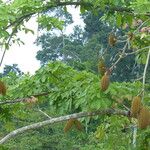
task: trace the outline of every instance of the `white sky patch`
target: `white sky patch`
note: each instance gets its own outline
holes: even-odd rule
[[[67,9],[72,15],[73,23],[66,28],[66,33],[67,35],[73,32],[73,27],[77,25],[81,25],[79,26],[84,27],[84,23],[82,19],[81,20],[79,13],[80,15],[80,7],[75,8],[74,6],[68,6]]]
[[[7,50],[2,64],[2,68],[1,69],[0,67],[0,71],[2,71],[2,69],[5,65],[7,65],[18,64],[18,65],[21,70],[22,71],[26,73],[27,72],[34,73],[40,66],[39,60],[38,62],[35,57],[38,50],[38,48],[34,43],[37,37],[37,27],[36,18],[32,18],[26,25],[27,25],[26,27],[34,30],[35,34],[34,35],[31,33],[30,32],[26,34],[23,32],[18,33],[18,37],[22,38],[20,39],[26,44],[20,46],[16,44],[13,44],[8,51]],[[2,49],[0,52],[0,58],[1,58],[3,51]]]
[[[36,19],[35,17],[31,19],[30,20],[27,24],[26,22],[26,27],[33,30],[35,34],[29,33],[26,34],[23,32],[18,33],[18,37],[26,44],[24,45],[20,45],[20,46],[16,44],[12,45],[8,51],[6,52],[2,65],[0,69],[0,72],[2,72],[3,67],[6,65],[18,64],[18,67],[25,73],[29,72],[33,75],[35,71],[39,69],[40,65],[40,60],[39,62],[36,58],[36,54],[40,47],[37,47],[34,43],[37,37],[37,31],[38,25],[36,21]],[[69,5],[68,10],[72,15],[74,23],[70,25],[66,28],[66,34],[69,34],[73,32],[73,27],[76,25],[81,25],[82,27],[84,26],[83,22],[80,18],[79,11],[79,7],[77,8],[72,7],[74,6],[70,6]],[[0,59],[1,59],[3,52],[3,50],[1,50],[0,53]]]

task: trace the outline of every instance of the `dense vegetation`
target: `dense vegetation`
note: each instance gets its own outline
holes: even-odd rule
[[[28,149],[50,149],[54,150],[71,149],[87,150],[90,149],[113,149],[117,150],[134,149],[147,150],[150,146],[150,85],[149,75],[150,73],[149,65],[150,49],[150,2],[147,0],[141,1],[137,0],[131,1],[113,1],[107,0],[103,1],[97,0],[83,0],[79,1],[69,0],[62,1],[24,0],[15,0],[7,2],[0,1],[0,41],[4,50],[0,65],[2,64],[6,52],[12,44],[20,44],[24,42],[19,38],[17,33],[21,31],[29,32],[33,33],[32,29],[27,29],[25,25],[33,16],[37,16],[37,22],[39,26],[39,30],[44,32],[35,42],[42,47],[38,52],[36,57],[41,63],[41,68],[32,75],[22,73],[15,63],[11,66],[6,66],[1,76],[0,85],[0,114],[1,120],[0,139],[1,149]],[[74,27],[74,32],[69,35],[64,34],[65,27],[72,22],[71,16],[67,10],[67,5],[72,5],[79,9],[85,25],[84,30],[79,26]],[[59,32],[62,34],[55,34]]]

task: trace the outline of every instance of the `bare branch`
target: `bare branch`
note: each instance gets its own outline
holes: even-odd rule
[[[141,52],[146,49],[149,49],[150,47],[150,46],[148,46],[137,50],[133,52],[127,53],[125,53],[126,56],[130,55]]]
[[[16,20],[12,22],[10,22],[8,26],[4,27],[4,30],[6,30],[11,27],[17,24],[17,26],[21,24],[25,19],[29,18],[29,19],[34,15],[44,12],[50,10],[52,8],[58,7],[61,6],[73,5],[77,6],[82,5],[87,6],[92,8],[93,6],[93,4],[88,2],[79,1],[75,2],[69,1],[71,2],[59,2],[61,1],[54,3],[50,5],[45,5],[47,6],[37,9],[39,10],[35,10],[32,12],[28,12],[30,13],[25,14],[22,16],[18,18],[16,18]],[[107,4],[105,9],[114,12],[116,11],[121,12],[131,13],[131,14],[135,15],[132,9],[128,8],[118,7],[112,7],[108,5]],[[3,55],[1,59],[0,66],[1,66],[3,60],[6,52],[6,48],[3,53]],[[149,17],[149,14],[145,14],[146,16],[148,15]]]
[[[148,19],[142,23],[133,33],[134,34],[136,34],[142,26],[150,21],[150,19]]]
[[[17,27],[21,24],[23,20],[21,19],[22,20],[18,20],[15,24],[14,30],[13,28],[11,33],[12,34],[10,34],[8,39],[6,43],[4,44],[9,45],[10,43],[12,38],[17,31]],[[7,48],[5,48],[3,52],[2,57],[0,61],[0,67],[2,65],[4,58],[4,57],[6,53]],[[7,26],[6,29],[7,31]]]
[[[133,55],[133,54],[141,52],[146,49],[149,49],[150,47],[150,46],[145,47],[137,50],[133,52],[127,53],[125,51],[128,45],[128,43],[129,39],[125,40],[127,41],[123,48],[122,52],[119,54],[118,52],[119,57],[112,65],[110,68],[110,70],[111,72],[120,61],[122,59],[125,57],[130,56],[128,55]]]
[[[127,41],[123,48],[123,49],[120,55],[119,54],[119,58],[115,61],[117,62],[113,63],[109,70],[112,71],[120,61],[122,58],[126,57],[126,55],[125,51],[128,45],[128,40],[130,39],[125,40]]]
[[[104,110],[100,110],[91,112],[82,112],[69,115],[59,117],[50,119],[48,120],[36,123],[23,127],[20,128],[13,131],[8,134],[3,138],[0,140],[0,144],[6,143],[8,140],[18,135],[19,134],[21,134],[29,130],[31,130],[39,128],[50,124],[57,123],[68,120],[72,118],[79,118],[91,116],[102,115],[119,115],[128,116],[128,112],[123,110],[107,109],[102,109]]]
[[[9,45],[11,40],[13,36],[16,32],[16,30],[18,26],[18,23],[15,27],[15,28],[9,36],[8,41],[7,39],[6,45]],[[2,55],[0,62],[0,67],[2,65],[4,58],[4,57],[6,53],[7,48],[5,46],[5,48]]]
[[[137,126],[133,126],[133,139],[132,143],[134,147],[135,148],[136,148],[136,144],[137,132]]]
[[[0,105],[9,104],[13,104],[22,102],[26,102],[27,99],[32,97],[33,96],[34,97],[45,96],[51,93],[51,91],[42,93],[36,94],[34,94],[30,96],[23,98],[19,98],[14,100],[10,100],[0,101]]]
[[[0,105],[9,104],[13,104],[23,102],[25,102],[27,98],[19,98],[21,99],[10,100],[0,101]]]
[[[40,109],[37,110],[40,112],[50,119],[52,119],[52,117],[51,117],[46,113],[44,112]]]
[[[136,79],[133,80],[135,81],[139,81],[143,79],[143,77],[143,76]]]
[[[70,1],[71,2],[67,1],[69,2],[56,2],[54,5],[54,3],[50,5],[48,5],[44,7],[38,9],[39,11],[30,12],[18,18],[13,22],[9,22],[11,23],[3,29],[5,30],[14,25],[18,22],[19,19],[19,21],[22,20],[22,21],[25,20],[27,18],[29,18],[34,15],[38,13],[40,13],[50,10],[52,8],[58,7],[61,6],[73,5],[76,6],[87,6],[92,8],[93,6],[93,4],[89,2],[79,1],[74,2]],[[136,14],[134,14],[134,11],[132,9],[118,6],[119,7],[112,7],[108,5],[107,4],[105,8],[108,12],[109,9],[110,12],[114,12],[116,11],[124,13],[130,13],[132,15],[136,16]],[[142,15],[149,16],[150,16],[150,14],[148,13]],[[96,9],[95,7],[94,9]]]
[[[143,75],[143,79],[142,92],[143,96],[142,94],[142,101],[144,98],[144,94],[145,86],[146,74],[149,62],[150,56],[150,47],[147,55],[147,58],[145,66]]]

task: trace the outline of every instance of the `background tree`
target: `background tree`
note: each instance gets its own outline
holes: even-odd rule
[[[85,69],[96,72],[98,71],[98,66],[97,65],[100,57],[103,57],[108,67],[112,64],[120,49],[123,49],[124,43],[118,43],[113,47],[111,47],[108,43],[108,38],[110,33],[113,32],[115,33],[117,37],[125,35],[125,33],[121,28],[113,27],[113,28],[107,23],[103,21],[101,21],[101,17],[104,16],[102,12],[96,15],[95,15],[90,12],[89,12],[82,15],[84,23],[85,23],[84,31],[78,26],[77,25],[74,29],[74,33],[70,34],[69,36],[63,35],[58,36],[54,34],[54,35],[47,33],[38,38],[37,43],[37,45],[41,45],[42,49],[42,50],[38,51],[36,56],[38,60],[40,60],[42,64],[46,63],[51,60],[53,61],[58,59],[63,61],[76,68],[81,69]],[[143,67],[135,61],[135,55],[132,55],[120,61],[112,76],[112,80],[123,81],[130,81],[134,79],[134,78],[138,78],[141,77],[141,72],[143,71]],[[129,51],[133,51],[130,48]]]
[[[3,71],[3,73],[1,73],[1,77],[7,76],[11,73],[17,75],[15,76],[19,76],[23,75],[23,72],[18,68],[18,64],[13,64],[11,65],[5,65]]]

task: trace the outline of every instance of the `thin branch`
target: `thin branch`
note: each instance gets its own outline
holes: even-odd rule
[[[134,148],[136,148],[136,144],[137,132],[137,126],[133,126],[133,139],[132,143]]]
[[[142,90],[140,94],[142,94],[142,102],[144,98],[145,87],[146,75],[146,74],[149,62],[150,54],[150,47],[147,55],[147,58],[145,66],[143,75],[143,79]],[[136,125],[133,129],[133,143],[132,143],[134,147],[135,149],[136,147],[136,143],[137,131],[137,127]]]
[[[125,53],[125,51],[128,45],[128,40],[130,39],[125,40],[127,41],[124,47],[122,52],[120,54],[118,59],[117,59],[115,63],[112,63],[114,64],[110,67],[110,71],[114,69],[116,65],[120,62],[121,59],[130,55],[134,55],[133,54],[141,52],[146,49],[150,48],[150,46],[149,46],[142,48],[130,53]],[[118,55],[117,53],[116,57]]]
[[[13,100],[0,101],[0,105],[9,104],[13,104],[23,102],[25,102],[27,98],[22,98]]]
[[[6,30],[11,27],[18,23],[19,22],[23,22],[26,18],[30,17],[35,14],[37,13],[33,12],[32,13],[26,14],[16,19],[14,22],[10,22],[10,24],[3,29]]]
[[[127,41],[123,48],[123,50],[119,56],[120,57],[116,60],[115,64],[114,62],[113,64],[110,68],[109,70],[112,71],[115,67],[120,61],[120,60],[126,56],[125,53],[125,51],[128,45],[128,38]]]
[[[142,94],[142,101],[144,98],[144,92],[145,88],[146,74],[149,62],[150,56],[150,47],[147,55],[147,58],[144,70],[143,77],[142,91],[143,96]]]
[[[34,94],[28,97],[34,96],[33,97],[45,96],[50,94],[51,93],[53,92],[51,91],[47,91],[49,92],[37,93],[39,94]]]
[[[13,36],[17,31],[17,27],[19,26],[22,21],[23,20],[19,20],[19,22],[18,20],[13,30],[12,31],[12,32],[9,37],[6,44],[9,45],[11,40]],[[2,57],[0,61],[0,66],[1,66],[4,59],[4,57],[6,53],[6,49],[7,50],[5,47],[3,54],[2,53]]]
[[[16,19],[14,22],[10,22],[10,24],[3,29],[5,30],[16,24],[19,20],[19,22],[22,21],[22,22],[27,18],[29,18],[36,14],[42,13],[56,7],[62,6],[73,5],[80,5],[84,2],[61,2],[57,3],[55,5],[53,4],[45,6],[46,7],[39,8],[39,12],[38,10],[33,12],[30,12]],[[86,3],[88,5],[91,3]]]
[[[51,9],[52,8],[58,7],[61,6],[73,5],[77,6],[81,5],[93,7],[93,4],[88,2],[78,1],[80,2],[57,2],[54,4],[49,5],[45,7],[40,8],[36,11],[32,12],[29,12],[29,13],[22,16],[18,18],[13,22],[9,22],[11,23],[3,29],[6,30],[12,26],[16,24],[18,24],[18,25],[22,22],[27,18],[31,18],[33,15],[41,13],[45,11],[47,11]],[[109,9],[109,10],[115,12],[113,11],[125,12],[129,13],[133,13],[133,10],[128,8],[116,7],[111,7],[107,5],[106,4],[106,9],[110,8]],[[2,56],[0,64],[0,67],[2,63],[6,52],[6,49],[5,49]],[[10,40],[11,38],[11,37],[14,35],[10,36]],[[121,59],[121,58],[122,57],[118,58]],[[145,14],[148,15],[150,14]],[[143,25],[145,22],[142,24]],[[119,63],[119,60],[118,61]]]
[[[82,112],[69,115],[59,117],[50,119],[48,120],[36,123],[23,127],[20,128],[13,131],[8,134],[3,138],[0,140],[0,144],[6,143],[8,140],[18,135],[19,134],[21,134],[29,130],[31,130],[39,128],[50,124],[57,123],[68,120],[72,118],[79,118],[91,116],[102,115],[119,115],[128,116],[128,112],[126,111],[121,110],[109,109],[102,109],[104,110],[100,110],[91,112]]]
[[[44,115],[50,119],[52,119],[52,117],[51,117],[46,113],[44,112],[40,109],[37,110],[42,113]]]
[[[0,61],[0,68],[2,64],[3,63],[4,57],[6,53],[6,50],[8,49],[5,48]]]
[[[130,55],[141,52],[145,49],[149,49],[150,47],[150,46],[148,46],[137,50],[133,52],[127,53],[125,53],[126,56]]]
[[[29,12],[29,13],[22,16],[18,18],[13,22],[9,22],[11,23],[3,29],[5,30],[12,26],[18,22],[18,20],[22,20],[22,21],[29,17],[30,17],[35,14],[44,12],[56,7],[63,6],[71,5],[80,6],[84,5],[85,6],[91,7],[95,6],[93,4],[89,2],[85,2],[81,1],[73,2],[69,1],[71,2],[56,2],[54,5],[54,3],[50,5],[48,5],[45,7],[40,8],[36,11],[32,12]],[[108,10],[114,12],[116,11],[126,13],[124,12],[129,13],[135,16],[137,14],[134,14],[134,11],[132,9],[123,7],[111,7],[108,5],[107,4],[105,9],[108,11]],[[149,16],[150,16],[150,14],[147,13],[145,14],[142,15]],[[95,7],[94,9],[96,9]]]
[[[143,77],[143,76],[136,79],[133,80],[135,81],[139,81],[143,79]]]
[[[133,33],[133,34],[137,34],[135,33],[138,32],[141,27],[149,21],[150,21],[150,19],[148,19],[142,23]]]
[[[10,100],[0,101],[0,105],[9,104],[14,104],[22,102],[26,102],[27,99],[32,97],[33,96],[34,97],[45,96],[50,94],[52,92],[50,91],[48,92],[41,93],[37,94],[34,94],[25,98],[19,98],[14,100]]]
[[[10,35],[6,44],[9,45],[10,42],[12,38],[16,31],[17,25]],[[4,59],[4,57],[6,53],[7,48],[5,48],[0,61],[0,66],[1,66]]]

